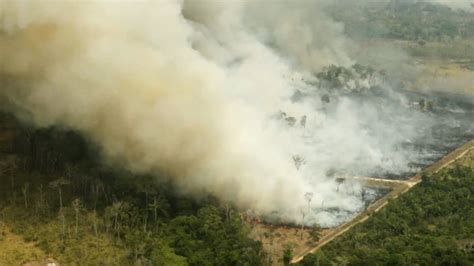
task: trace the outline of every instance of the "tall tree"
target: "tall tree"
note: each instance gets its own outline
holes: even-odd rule
[[[310,204],[314,195],[314,193],[310,192],[306,192],[304,196],[305,196],[305,198],[308,203],[308,213],[310,213]]]
[[[121,241],[122,220],[126,217],[128,209],[130,207],[127,202],[121,201],[115,201],[111,206],[107,207],[106,211],[113,220],[112,224],[117,235],[117,240]]]
[[[303,209],[302,207],[300,210],[300,212],[302,216],[301,231],[301,239],[303,239],[304,225],[304,221],[306,214],[304,210]]]
[[[75,213],[75,234],[77,238],[78,233],[79,217],[80,211],[81,211],[83,207],[82,208],[82,203],[80,199],[77,198],[72,201],[72,207]]]
[[[311,238],[313,242],[317,243],[320,239],[321,237],[321,233],[322,229],[319,225],[315,224],[311,229],[309,233]]]
[[[283,263],[285,266],[290,265],[291,260],[293,256],[293,251],[291,247],[286,247],[288,248],[285,248],[283,255]]]
[[[22,193],[24,198],[24,204],[26,210],[28,207],[27,195],[29,187],[29,183],[27,182],[23,185],[22,189]]]
[[[337,192],[339,192],[340,185],[344,183],[345,182],[345,178],[338,177],[340,178],[336,178],[335,180],[337,184]]]
[[[62,188],[63,186],[71,184],[70,183],[68,179],[67,181],[64,177],[60,177],[60,178],[56,180],[49,183],[49,186],[54,189],[57,189],[58,191],[59,197],[59,201],[60,211],[63,207],[62,190]]]
[[[294,155],[292,158],[295,166],[297,170],[299,170],[301,166],[305,164],[306,162],[304,158],[302,156],[298,155]]]

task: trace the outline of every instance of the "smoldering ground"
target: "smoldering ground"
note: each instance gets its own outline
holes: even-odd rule
[[[324,225],[335,225],[364,206],[360,196],[361,185],[355,182],[339,187],[331,173],[366,174],[402,174],[413,169],[413,162],[424,162],[430,153],[405,144],[414,142],[434,127],[445,124],[434,113],[417,110],[415,99],[383,82],[379,76],[359,77],[344,88],[329,90],[324,84],[320,86],[314,74],[331,64],[349,67],[355,63],[348,52],[352,41],[344,36],[343,25],[332,20],[323,13],[324,2],[289,1],[273,4],[269,2],[167,1],[112,2],[108,1],[17,1],[1,0],[0,5],[0,68],[2,108],[39,127],[59,125],[79,131],[100,147],[108,164],[126,168],[137,173],[166,173],[181,192],[192,194],[210,193],[243,209],[251,208],[262,214],[278,212],[278,216],[287,221],[300,221],[299,211],[307,204],[304,193],[313,192],[312,202],[317,206],[323,201],[325,208],[308,221],[317,221]],[[453,123],[464,124],[464,116]],[[461,129],[472,133],[472,127]],[[441,105],[435,105],[434,110],[441,110]],[[304,95],[295,101],[295,94]]]

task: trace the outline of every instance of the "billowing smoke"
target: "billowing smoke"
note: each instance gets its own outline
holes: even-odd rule
[[[123,2],[105,1],[19,1],[0,0],[0,98],[3,108],[40,127],[59,125],[79,131],[100,147],[108,164],[123,167],[138,173],[152,173],[161,178],[169,178],[183,192],[196,195],[210,193],[241,208],[251,208],[262,214],[269,214],[275,211],[286,221],[300,221],[300,209],[306,205],[304,193],[314,192],[313,203],[351,214],[364,206],[359,196],[361,187],[356,183],[340,187],[328,173],[336,171],[354,174],[399,173],[409,170],[408,162],[419,159],[418,155],[399,148],[399,144],[409,141],[419,134],[415,125],[422,124],[427,129],[435,119],[424,114],[399,109],[412,103],[388,89],[367,100],[317,88],[321,82],[312,75],[330,64],[350,66],[355,62],[347,54],[351,42],[343,36],[343,26],[330,20],[322,11],[322,2],[284,2],[156,1]],[[322,211],[315,217],[321,224],[329,225],[341,222],[341,216]],[[347,90],[366,87],[381,77],[363,79],[360,84],[347,84]]]

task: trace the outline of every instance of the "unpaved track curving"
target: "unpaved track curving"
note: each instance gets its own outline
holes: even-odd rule
[[[367,183],[372,184],[378,183],[382,186],[387,185],[393,188],[393,190],[375,202],[364,211],[348,222],[336,227],[334,231],[323,237],[320,240],[316,246],[309,248],[300,253],[295,255],[290,263],[299,263],[307,254],[316,252],[319,249],[354,226],[368,219],[369,216],[374,213],[385,207],[390,199],[395,199],[400,195],[408,191],[417,184],[421,182],[423,174],[435,173],[454,162],[468,153],[469,151],[474,149],[474,140],[472,140],[445,156],[441,159],[414,176],[407,180],[391,180],[368,177],[353,177],[356,179],[365,180]]]

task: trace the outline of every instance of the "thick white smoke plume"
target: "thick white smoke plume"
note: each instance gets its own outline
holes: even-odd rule
[[[297,102],[290,100],[296,91],[317,93],[310,84],[312,73],[330,64],[348,66],[353,63],[346,53],[348,42],[343,35],[343,26],[333,22],[322,13],[322,3],[299,2],[195,1],[58,1],[0,0],[0,101],[4,108],[41,127],[61,125],[81,132],[101,148],[108,163],[121,166],[139,173],[156,173],[160,176],[168,176],[184,192],[194,194],[211,193],[242,208],[251,208],[265,215],[277,210],[288,221],[298,221],[300,209],[306,205],[304,193],[314,192],[313,203],[350,212],[362,208],[358,184],[340,187],[325,173],[342,166],[349,172],[362,169],[369,174],[380,167],[396,173],[405,167],[409,159],[404,152],[394,152],[394,144],[416,133],[409,127],[398,127],[371,107],[343,97],[329,112],[318,96]],[[321,211],[316,218],[321,224],[328,225],[338,223],[341,218]],[[375,137],[365,130],[361,118],[366,123],[375,123],[380,134]],[[276,118],[281,111],[296,119],[295,126]]]

